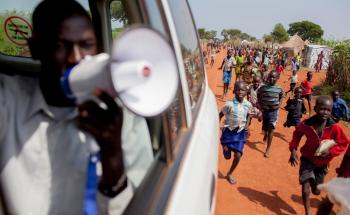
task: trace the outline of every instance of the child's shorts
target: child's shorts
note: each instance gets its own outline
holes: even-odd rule
[[[303,97],[301,98],[304,98],[309,101],[311,101],[311,99],[312,95],[310,94],[306,94],[301,96]]]
[[[224,128],[220,139],[221,141],[222,146],[226,146],[225,145],[228,147],[228,151],[223,150],[224,157],[227,159],[230,159],[231,157],[231,151],[243,153],[244,143],[245,145],[246,139],[246,130],[243,130],[239,132],[236,130],[231,131],[230,129],[226,128]]]
[[[262,114],[263,118],[262,129],[263,130],[265,131],[271,129],[275,129],[277,123],[278,113],[279,109],[275,109],[277,110],[269,111],[263,111]]]
[[[297,83],[290,83],[290,91],[294,92],[293,91]]]
[[[344,155],[343,159],[339,168],[337,168],[337,172],[339,177],[341,177],[350,178],[350,157],[346,155]]]
[[[230,71],[224,71],[223,74],[223,80],[224,84],[230,84],[232,75],[232,72]]]
[[[300,161],[299,178],[299,183],[302,184],[311,179],[315,181],[316,185],[322,184],[324,182],[324,178],[328,172],[328,168],[327,165],[326,165],[319,167],[315,165],[305,157],[301,157]]]
[[[284,127],[298,126],[300,122],[300,118],[296,117],[287,117],[287,120],[284,125],[286,126]]]

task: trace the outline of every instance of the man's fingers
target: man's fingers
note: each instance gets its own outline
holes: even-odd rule
[[[117,105],[114,99],[109,94],[104,91],[100,90],[97,90],[95,93],[96,96],[103,102],[107,105],[107,109],[110,113],[116,115],[114,116],[119,116],[122,112],[121,108]]]

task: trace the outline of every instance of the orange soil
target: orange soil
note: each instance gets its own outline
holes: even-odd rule
[[[268,160],[263,156],[266,146],[263,142],[263,136],[261,132],[261,123],[254,118],[250,127],[251,134],[244,148],[244,154],[234,174],[237,179],[237,184],[233,185],[229,184],[225,176],[231,164],[232,160],[228,161],[223,158],[221,145],[219,151],[219,167],[217,189],[216,215],[224,215],[233,214],[237,215],[274,214],[304,214],[304,210],[301,195],[301,187],[298,182],[298,174],[299,166],[295,167],[291,167],[288,163],[290,153],[288,149],[288,144],[291,139],[294,128],[284,128],[283,124],[288,113],[281,108],[271,148],[271,155]],[[223,90],[222,77],[222,72],[218,69],[227,51],[222,49],[216,56],[214,67],[206,66],[209,85],[213,91],[217,99],[218,109],[222,107],[225,101],[221,99]],[[329,172],[326,178],[326,181],[335,176],[335,169],[340,163],[342,156],[336,158],[331,162]],[[311,195],[311,202],[312,214],[316,213],[317,207],[325,193],[323,191],[320,196]],[[281,86],[286,90],[289,89],[289,83],[283,83],[290,75],[291,71],[285,70],[277,84]],[[325,71],[314,74],[313,80],[315,84],[319,84],[325,77]],[[303,70],[298,73],[299,82],[306,78],[306,71]],[[232,99],[233,95],[232,90],[232,82],[228,91],[230,91],[226,99]],[[350,134],[350,129],[343,124],[346,133]],[[286,99],[284,99],[282,107],[284,107]],[[306,140],[303,137],[301,144]]]

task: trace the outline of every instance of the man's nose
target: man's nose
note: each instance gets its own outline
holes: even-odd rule
[[[81,51],[78,45],[73,45],[73,46],[68,56],[68,59],[67,59],[69,63],[74,64],[78,63],[82,58],[83,56]]]

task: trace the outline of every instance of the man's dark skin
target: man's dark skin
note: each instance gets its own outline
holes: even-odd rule
[[[315,107],[314,109],[316,113],[317,119],[313,127],[315,130],[318,136],[321,137],[327,121],[327,119],[331,117],[331,113],[333,104],[333,102],[331,98],[327,96],[321,96],[317,98]],[[317,189],[317,187],[316,183],[312,180],[308,180],[308,181],[302,184],[302,197],[306,214],[309,215],[310,213],[310,188],[312,192],[312,193],[316,195],[320,195],[320,190]],[[289,160],[290,165],[295,167],[298,163],[298,159],[297,152],[294,148],[291,153]],[[320,156],[324,157],[328,156],[329,152],[325,152]]]
[[[41,61],[40,87],[45,100],[49,105],[59,107],[72,107],[76,106],[73,101],[66,98],[63,93],[60,86],[60,79],[64,71],[68,68],[76,64],[87,55],[93,55],[97,54],[97,42],[94,29],[88,16],[79,12],[71,14],[58,21],[58,26],[52,26],[43,31],[43,29],[37,29],[40,25],[39,21],[45,19],[51,19],[44,16],[48,14],[33,16],[33,36],[29,41],[31,51],[33,58]],[[75,121],[78,128],[92,135],[100,147],[101,159],[103,174],[100,183],[105,187],[112,187],[116,185],[119,178],[124,174],[124,167],[122,158],[121,141],[121,130],[123,118],[122,110],[107,93],[101,90],[96,90],[95,94],[102,102],[106,104],[107,108],[103,109],[96,103],[92,101],[88,101],[78,106],[79,114]],[[117,192],[119,192],[127,186],[125,182]]]

